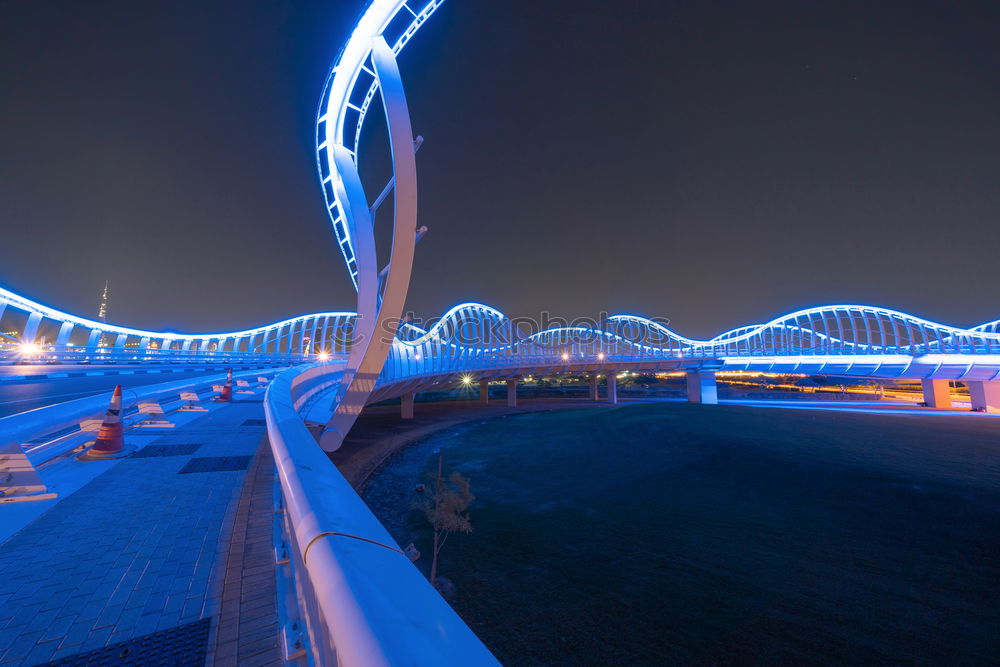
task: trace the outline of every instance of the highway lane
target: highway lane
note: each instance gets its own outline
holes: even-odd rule
[[[126,404],[129,400],[128,389],[145,385],[169,382],[189,377],[196,377],[223,373],[225,368],[219,365],[186,367],[170,366],[79,366],[22,365],[18,366],[0,366],[0,418],[33,409],[110,391],[119,383],[123,386]],[[235,366],[233,370],[246,370]]]

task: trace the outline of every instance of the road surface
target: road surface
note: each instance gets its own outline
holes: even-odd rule
[[[111,391],[116,384],[121,384],[126,393],[129,388],[172,381],[188,377],[195,377],[223,373],[226,367],[220,365],[194,365],[190,366],[166,365],[95,366],[77,365],[18,365],[14,366],[0,366],[0,418],[26,411],[87,396]],[[237,370],[253,367],[233,367]]]

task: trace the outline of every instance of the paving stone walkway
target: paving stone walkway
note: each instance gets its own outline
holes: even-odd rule
[[[158,456],[130,457],[118,462],[0,545],[0,664],[36,665],[75,656],[218,616],[221,609],[232,530],[250,459],[260,448],[264,429],[260,395],[231,405],[213,407],[212,411],[151,440],[146,432],[144,441],[163,446]]]
[[[225,573],[220,608],[209,651],[209,663],[222,667],[233,665],[252,667],[283,664],[280,651],[274,547],[274,492],[276,473],[269,443],[264,439],[243,488],[232,523],[232,532],[225,560],[220,562],[220,570]]]

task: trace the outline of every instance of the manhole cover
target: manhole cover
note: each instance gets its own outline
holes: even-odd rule
[[[199,473],[233,471],[241,471],[246,470],[253,456],[225,456],[223,457],[196,457],[189,460],[186,464],[179,472],[179,474]]]
[[[202,444],[186,443],[184,444],[154,445],[147,445],[133,454],[131,458],[149,458],[166,457],[188,455],[192,454],[199,449]]]
[[[68,656],[47,664],[60,667],[130,666],[147,665],[200,666],[205,664],[211,618],[207,618],[177,627],[146,635],[91,651]]]

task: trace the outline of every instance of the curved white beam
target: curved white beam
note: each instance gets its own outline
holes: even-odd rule
[[[386,41],[393,54],[398,54],[421,25],[442,4],[444,0],[424,0],[415,2],[404,0],[373,0],[361,18],[335,62],[327,80],[317,116],[317,166],[330,219],[352,280],[357,288],[358,266],[355,246],[342,210],[346,203],[336,189],[335,147],[339,145],[348,149],[357,161],[357,151],[360,134],[367,112],[378,88],[376,73],[370,58],[373,41],[380,37]],[[389,29],[394,30],[394,34],[386,34]]]
[[[337,450],[374,390],[396,335],[396,330],[403,312],[412,269],[417,217],[417,182],[411,123],[401,78],[394,54],[383,37],[377,36],[372,43],[372,60],[381,93],[389,135],[394,177],[394,220],[390,263],[380,304],[377,293],[378,270],[374,249],[374,236],[365,198],[355,166],[341,146],[335,152],[345,189],[349,210],[359,232],[356,243],[364,252],[358,254],[359,320],[368,336],[364,340],[356,338],[345,376],[346,386],[342,395],[335,398],[334,410],[320,438],[320,444],[325,451]],[[373,316],[367,321],[376,326],[363,325],[369,312]]]

